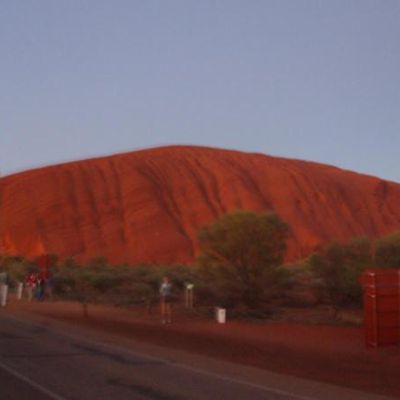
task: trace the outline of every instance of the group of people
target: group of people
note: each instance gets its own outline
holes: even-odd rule
[[[46,296],[51,298],[52,294],[52,277],[46,277],[42,274],[34,273],[29,273],[26,278],[25,283],[26,290],[28,301],[32,301],[32,299],[36,299],[36,300],[40,301],[44,300]]]

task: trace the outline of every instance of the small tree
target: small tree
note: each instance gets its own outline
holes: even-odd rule
[[[358,280],[363,270],[372,265],[371,244],[368,239],[363,238],[361,239],[356,239],[347,244],[340,244],[336,242],[332,242],[319,252],[312,255],[309,260],[309,264],[313,273],[319,281],[318,289],[320,290],[322,295],[326,297],[333,307],[335,316],[341,307],[350,304],[360,304],[362,291],[361,287]]]
[[[88,317],[88,304],[99,303],[109,290],[110,290],[117,284],[118,280],[113,272],[113,268],[96,266],[94,267],[82,267],[69,260],[67,266],[63,265],[55,271],[56,292],[63,297],[72,300],[78,301],[82,306],[83,313],[84,317]]]
[[[223,294],[227,305],[237,305],[242,304],[251,309],[255,309],[268,292],[278,283],[280,274],[279,267],[282,263],[286,249],[286,241],[288,234],[288,226],[274,213],[257,214],[249,211],[238,211],[224,216],[211,225],[200,229],[198,233],[201,252],[198,262],[202,270],[206,285],[215,289],[213,295]]]

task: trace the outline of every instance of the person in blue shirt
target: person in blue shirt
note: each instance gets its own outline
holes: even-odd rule
[[[172,299],[172,285],[169,278],[166,276],[164,276],[159,292],[160,292],[160,298],[161,316],[161,320],[163,324],[170,323],[172,322],[172,309],[171,305]]]

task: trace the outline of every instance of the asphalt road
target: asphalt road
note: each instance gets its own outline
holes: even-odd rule
[[[134,347],[125,348],[118,345],[113,345],[87,335],[77,335],[58,328],[28,321],[24,321],[0,312],[0,388],[1,398],[7,400],[110,400],[181,400],[185,399],[196,400],[307,400],[326,399],[377,400],[385,398],[321,384],[308,384],[294,378],[284,377],[245,367],[232,366],[224,362],[208,361],[195,356],[180,357],[166,350],[153,349],[150,353],[146,351],[146,346],[139,343]]]
[[[45,392],[36,388],[35,382],[28,382],[22,377],[15,375],[14,371],[9,371],[3,368],[0,368],[0,384],[1,386],[0,391],[2,399],[13,400],[51,400],[52,397],[47,396]]]

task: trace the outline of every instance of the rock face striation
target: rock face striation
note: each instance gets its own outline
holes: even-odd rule
[[[275,210],[291,227],[288,258],[293,260],[307,255],[318,245],[334,239],[343,241],[362,236],[377,237],[400,229],[400,184],[394,183],[316,163],[210,148],[186,146],[170,146],[51,166],[7,176],[0,179],[0,253],[17,254],[32,257],[45,253],[57,253],[62,257],[73,256],[82,261],[98,256],[106,256],[111,263],[191,263],[198,252],[196,234],[198,227],[211,223],[225,213],[240,209],[259,211]]]

